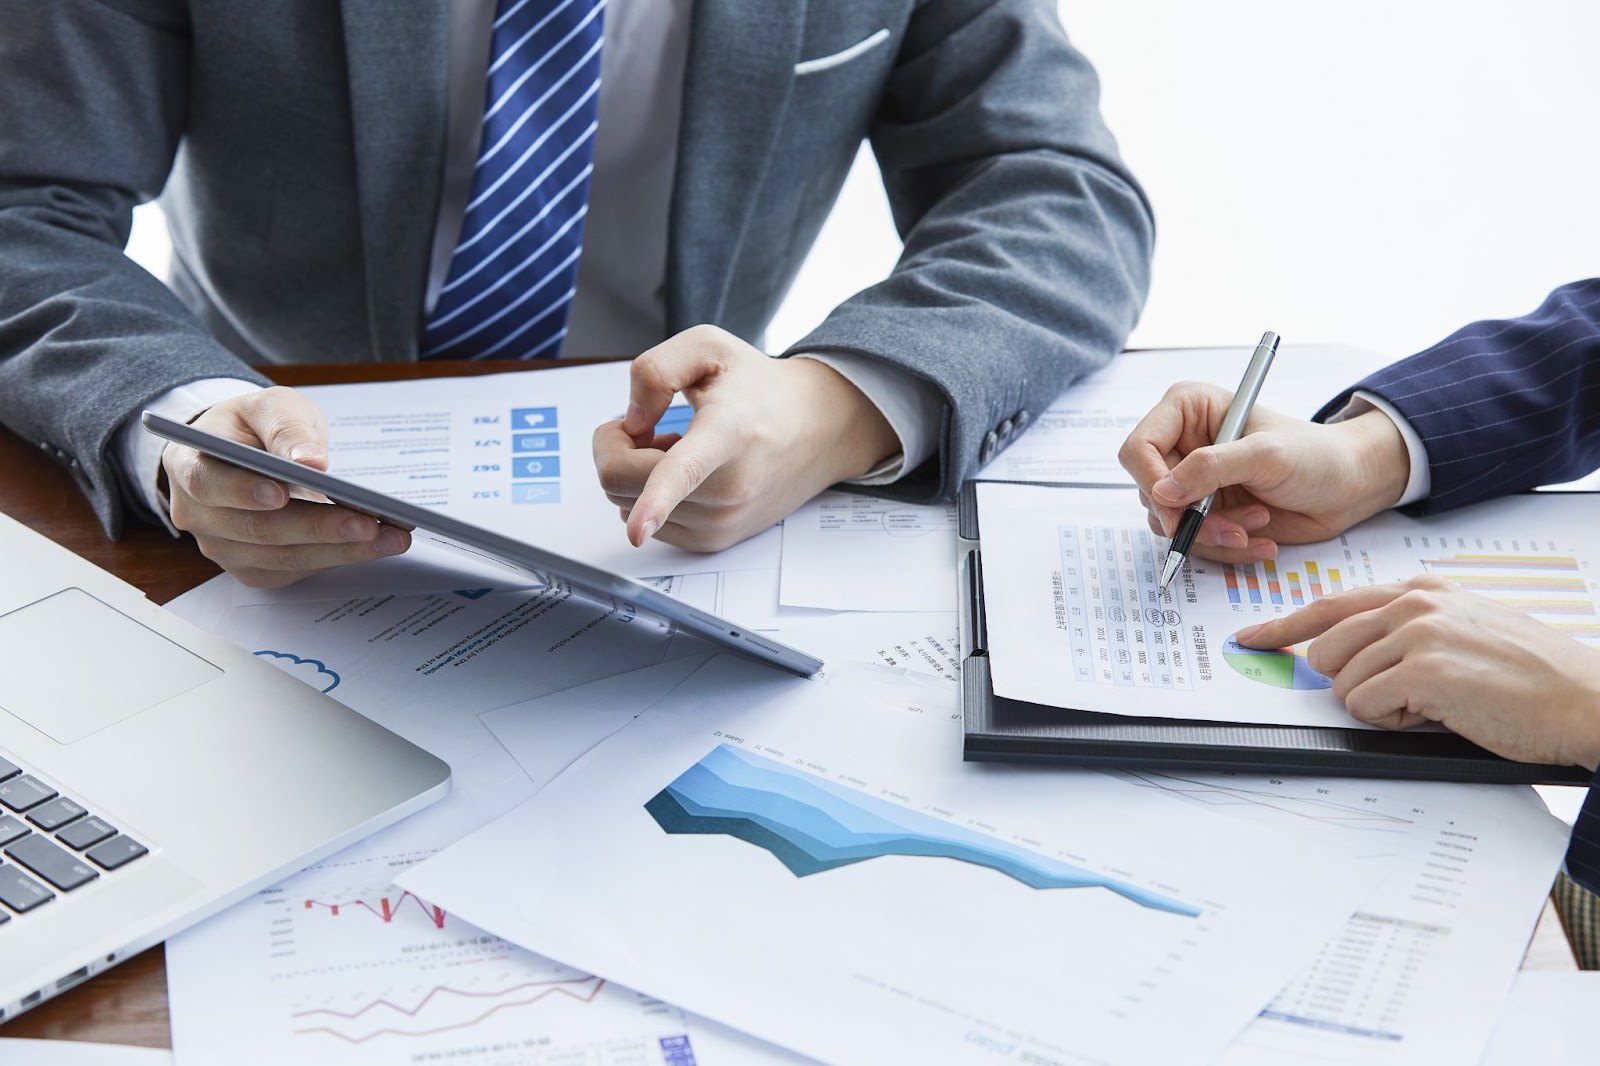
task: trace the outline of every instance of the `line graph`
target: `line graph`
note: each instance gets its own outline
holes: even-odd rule
[[[577,978],[527,982],[501,989],[480,991],[441,986],[429,989],[413,1007],[405,1007],[386,998],[380,998],[349,1012],[323,1008],[293,1012],[291,1018],[306,1019],[320,1016],[330,1020],[325,1024],[294,1029],[295,1035],[325,1034],[350,1044],[361,1044],[382,1036],[417,1038],[473,1027],[500,1011],[516,1007],[529,1006],[554,997],[561,997],[585,1005],[593,1003],[607,983],[603,978],[585,975]],[[338,1023],[359,1021],[370,1012],[386,1010],[406,1018],[417,1019],[432,1006],[441,1013],[458,1005],[459,1001],[478,1001],[500,1000],[468,1018],[417,1029],[404,1028],[392,1025],[355,1035],[335,1027]]]
[[[386,895],[379,898],[376,906],[364,899],[335,902],[329,902],[313,899],[305,899],[303,906],[305,910],[326,909],[331,916],[338,917],[341,909],[360,908],[388,923],[393,921],[402,905],[408,900],[412,901],[428,921],[440,930],[444,928],[447,916],[443,909],[426,903],[406,890],[393,901]]]

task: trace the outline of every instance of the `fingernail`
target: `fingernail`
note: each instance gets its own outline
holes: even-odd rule
[[[641,545],[652,537],[659,528],[660,524],[658,521],[652,519],[645,522],[641,531]]]
[[[293,461],[303,461],[321,457],[322,449],[316,445],[304,442],[295,445],[289,450],[288,457]]]
[[[391,527],[381,529],[374,543],[376,551],[383,555],[396,555],[405,550],[406,542],[404,535],[398,530]]]
[[[262,482],[257,485],[253,493],[255,500],[263,506],[275,508],[280,506],[284,503],[283,492],[279,486],[271,482]]]
[[[341,536],[347,541],[354,542],[363,542],[373,540],[376,532],[375,525],[371,520],[358,516],[351,516],[344,521],[340,527]]]
[[[1169,475],[1162,478],[1154,485],[1152,491],[1154,495],[1158,495],[1173,503],[1181,503],[1184,497],[1183,491]]]
[[[1239,629],[1234,635],[1234,638],[1237,642],[1244,643],[1251,641],[1262,626],[1258,624]]]
[[[1239,530],[1224,530],[1218,533],[1216,542],[1218,547],[1233,548],[1245,548],[1248,544],[1248,537]]]

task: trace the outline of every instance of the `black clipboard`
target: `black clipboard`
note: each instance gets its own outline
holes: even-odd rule
[[[1052,707],[995,696],[992,684],[982,574],[982,552],[975,479],[964,484],[958,499],[958,591],[961,645],[961,689],[965,760],[1046,763],[1092,767],[1130,767],[1258,773],[1292,773],[1506,784],[1589,784],[1594,776],[1583,768],[1519,763],[1499,757],[1454,734],[1219,723],[1123,716]],[[1040,487],[1132,492],[1127,485],[1027,482]]]

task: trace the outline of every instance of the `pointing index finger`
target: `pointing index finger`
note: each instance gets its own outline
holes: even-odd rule
[[[1285,617],[1240,630],[1233,636],[1242,646],[1260,649],[1289,647],[1318,637],[1337,624],[1356,615],[1381,608],[1408,590],[1402,584],[1385,584],[1354,589],[1324,597]]]

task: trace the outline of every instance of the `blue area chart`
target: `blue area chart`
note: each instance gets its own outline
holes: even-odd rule
[[[767,850],[799,878],[889,855],[945,858],[988,868],[1035,889],[1102,887],[1143,907],[1191,917],[1200,915],[1199,908],[937,819],[741,749],[719,745],[645,804],[645,809],[668,834],[728,835]]]

